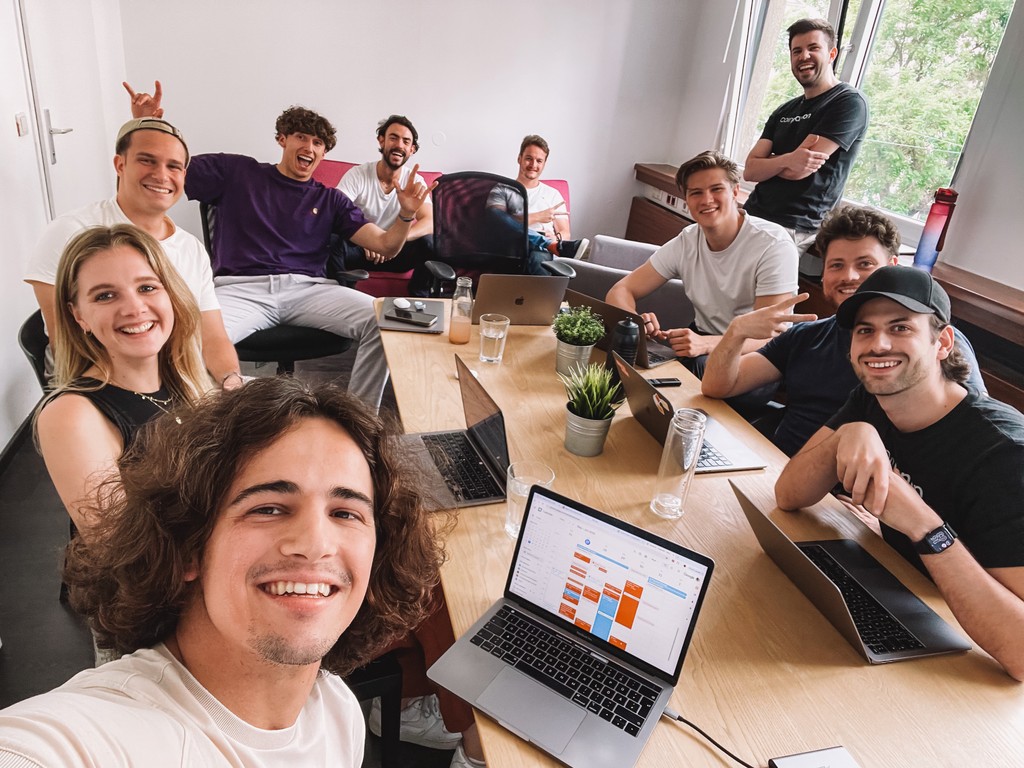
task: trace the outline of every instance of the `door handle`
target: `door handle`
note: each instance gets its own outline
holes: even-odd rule
[[[55,135],[62,135],[72,132],[74,128],[52,128],[51,123],[50,112],[47,108],[43,110],[50,160],[50,164],[53,165],[57,163],[57,159],[53,137]]]

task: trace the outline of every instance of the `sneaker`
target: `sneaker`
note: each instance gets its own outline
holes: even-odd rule
[[[584,260],[590,244],[588,239],[584,238],[579,240],[563,240],[558,243],[558,255],[563,258],[572,259]]]
[[[400,740],[433,749],[452,750],[461,740],[461,734],[447,731],[440,714],[438,701],[435,695],[412,698],[401,714]],[[368,725],[371,732],[379,738],[381,733],[381,707],[379,698],[374,698],[368,715]]]
[[[467,756],[464,751],[461,742],[456,748],[450,764],[450,768],[486,768],[486,763],[483,761],[476,760]]]

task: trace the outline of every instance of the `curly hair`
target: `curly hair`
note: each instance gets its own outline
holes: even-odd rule
[[[947,380],[963,384],[969,379],[971,371],[971,365],[965,354],[955,343],[948,356],[940,361],[942,373]],[[949,324],[936,316],[930,315],[930,333],[932,344],[938,339],[939,335]]]
[[[393,114],[378,123],[376,134],[379,140],[385,137],[388,128],[395,124],[401,125],[409,130],[412,135],[413,145],[414,149],[418,151],[419,147],[418,138],[418,132],[409,118],[403,115]]]
[[[898,257],[901,240],[899,230],[891,220],[873,208],[850,205],[844,205],[830,211],[823,220],[815,239],[815,245],[817,252],[822,258],[826,258],[829,245],[835,240],[860,240],[872,236],[894,257]]]
[[[685,195],[686,187],[689,177],[698,172],[715,168],[720,168],[725,171],[728,180],[734,187],[740,183],[741,176],[738,165],[726,155],[714,150],[709,150],[700,153],[682,164],[679,168],[676,175],[676,184],[679,190]]]
[[[63,573],[73,607],[88,618],[100,646],[126,653],[167,640],[201,589],[198,581],[185,579],[190,569],[200,562],[236,474],[253,457],[302,420],[321,417],[340,425],[359,447],[370,468],[374,492],[376,544],[366,598],[353,621],[322,660],[323,669],[343,675],[372,659],[388,644],[422,621],[429,613],[432,588],[439,582],[439,568],[446,556],[441,541],[455,520],[450,513],[429,513],[420,490],[422,481],[398,443],[398,430],[386,424],[359,399],[330,384],[310,388],[288,376],[255,380],[234,391],[217,393],[156,420],[119,462],[120,480],[105,483],[94,501],[103,511],[88,545],[79,538],[70,543]]]
[[[302,133],[320,138],[325,144],[325,152],[329,152],[336,146],[336,131],[333,125],[324,117],[313,111],[300,106],[292,106],[285,110],[277,119],[275,125],[275,137],[288,136],[295,133]]]
[[[133,225],[124,224],[111,227],[99,226],[85,229],[69,241],[62,254],[55,278],[55,327],[52,332],[55,367],[55,396],[67,391],[84,389],[73,383],[94,365],[100,370],[102,382],[96,389],[111,383],[112,365],[108,352],[95,337],[84,332],[75,319],[72,308],[79,300],[79,276],[82,266],[96,254],[120,247],[131,247],[145,258],[166,291],[173,311],[174,323],[167,340],[159,352],[159,371],[162,382],[174,398],[180,400],[195,400],[211,386],[199,352],[200,315],[196,299],[176,269],[171,265],[159,243],[147,233]]]

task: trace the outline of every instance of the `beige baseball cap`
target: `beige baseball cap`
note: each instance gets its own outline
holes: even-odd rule
[[[174,126],[161,118],[149,117],[131,119],[122,125],[118,132],[115,144],[115,153],[123,138],[138,130],[155,130],[164,132],[173,136],[181,142],[185,150],[187,167],[190,157],[188,146],[181,132]]]

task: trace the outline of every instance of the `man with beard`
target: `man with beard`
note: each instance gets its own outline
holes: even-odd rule
[[[745,204],[746,210],[753,215],[773,221],[788,229],[802,254],[812,244],[815,232],[823,218],[840,197],[867,129],[868,111],[865,99],[859,91],[836,78],[832,67],[837,54],[835,31],[823,19],[801,19],[788,28],[792,73],[803,89],[803,95],[786,102],[773,112],[745,161],[744,179],[758,183]]]
[[[948,295],[928,273],[908,267],[891,266],[877,269],[837,311],[839,326],[853,330],[849,357],[861,383],[843,407],[786,466],[775,486],[778,507],[792,511],[818,502],[839,481],[853,501],[879,519],[883,536],[892,546],[933,580],[964,630],[1014,678],[1024,680],[1024,483],[1024,415],[964,385],[967,369],[954,343]]]
[[[269,377],[187,407],[157,421],[120,463],[120,474],[94,499],[98,522],[87,544],[81,536],[70,544],[64,570],[72,605],[89,620],[101,645],[127,655],[79,674],[59,688],[0,711],[0,764],[7,766],[361,766],[365,722],[355,697],[340,677],[370,660],[387,643],[423,619],[444,556],[435,525],[445,526],[422,504],[416,478],[394,435],[364,402],[329,384],[310,388],[291,377]]]
[[[850,332],[839,326],[834,315],[817,321],[815,315],[793,314],[793,306],[809,296],[805,293],[771,306],[735,317],[708,359],[702,382],[703,395],[726,399],[779,382],[786,394],[786,407],[771,440],[790,457],[843,405],[858,382],[849,362]],[[883,266],[896,264],[900,241],[899,232],[892,220],[867,207],[845,206],[828,213],[816,237],[816,249],[823,256],[822,293],[835,308],[852,296],[866,277]],[[972,369],[967,383],[984,393],[985,388],[971,344],[958,329],[954,329],[957,347]],[[743,353],[747,340],[773,337],[767,344],[752,352]]]
[[[405,164],[419,149],[417,130],[409,119],[402,115],[391,115],[377,125],[377,139],[381,158],[352,168],[343,177],[337,187],[362,211],[365,218],[383,229],[388,229],[400,215],[400,206],[395,189],[408,183],[410,169]],[[392,272],[414,271],[409,291],[412,296],[428,295],[429,277],[422,265],[433,256],[433,208],[428,196],[414,216],[405,244],[399,252],[390,258],[359,246],[348,239],[340,239],[334,249],[335,255],[343,260],[345,269],[363,269]],[[424,179],[417,175],[415,181],[426,186]]]

